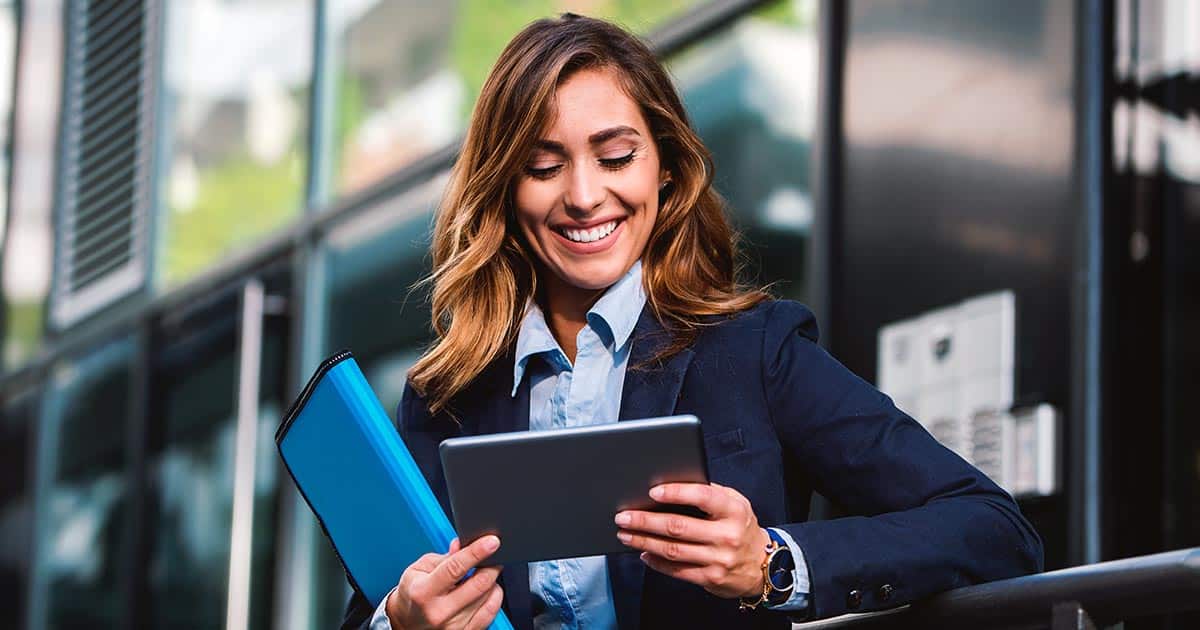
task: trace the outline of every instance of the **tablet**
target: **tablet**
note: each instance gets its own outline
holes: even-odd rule
[[[440,453],[456,529],[464,546],[480,536],[493,533],[501,538],[501,548],[487,560],[487,565],[524,562],[632,551],[616,538],[615,514],[626,509],[664,511],[700,515],[694,507],[657,504],[647,495],[651,486],[669,482],[709,482],[699,419],[686,415],[574,428],[516,432],[446,439],[440,444]]]

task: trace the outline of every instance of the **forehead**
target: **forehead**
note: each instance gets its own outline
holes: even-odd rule
[[[587,136],[596,131],[620,125],[632,127],[648,138],[648,130],[640,108],[626,93],[615,70],[607,68],[581,70],[571,75],[557,87],[545,135],[550,139],[568,142],[586,140]]]

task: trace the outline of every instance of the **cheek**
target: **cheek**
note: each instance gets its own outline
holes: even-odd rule
[[[518,224],[527,237],[532,236],[531,232],[535,231],[540,225],[544,225],[552,206],[552,196],[546,192],[544,186],[538,186],[536,182],[523,181],[515,188],[513,200],[516,209],[515,214]]]

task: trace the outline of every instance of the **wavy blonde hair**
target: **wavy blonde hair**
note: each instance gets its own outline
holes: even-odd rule
[[[435,220],[432,243],[433,270],[430,276],[434,342],[411,369],[408,377],[434,414],[447,409],[449,401],[514,344],[528,301],[538,291],[534,260],[516,224],[512,198],[515,184],[540,132],[547,126],[557,86],[580,69],[614,68],[626,94],[639,105],[659,149],[660,161],[670,174],[670,183],[662,196],[657,219],[642,257],[644,286],[652,312],[671,333],[671,341],[655,359],[665,358],[690,344],[706,320],[743,311],[770,297],[764,291],[742,287],[737,281],[736,235],[724,215],[724,203],[712,186],[713,172],[711,155],[692,128],[671,79],[649,48],[637,37],[610,22],[571,14],[535,21],[516,35],[502,52],[484,84]]]

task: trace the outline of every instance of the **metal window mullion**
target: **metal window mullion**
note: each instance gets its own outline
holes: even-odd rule
[[[251,278],[243,288],[239,361],[233,484],[233,498],[229,561],[228,592],[225,630],[247,630],[249,622],[255,482],[260,380],[265,290],[261,279]]]

